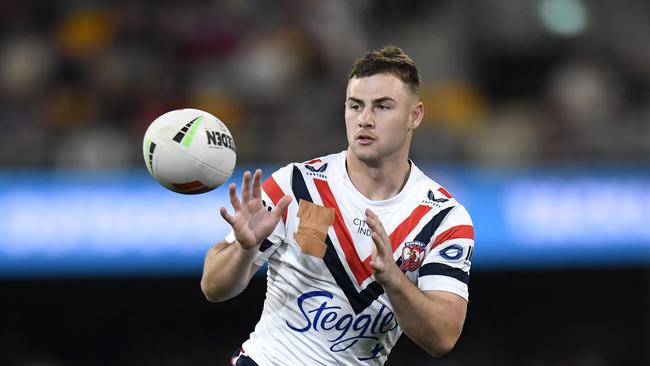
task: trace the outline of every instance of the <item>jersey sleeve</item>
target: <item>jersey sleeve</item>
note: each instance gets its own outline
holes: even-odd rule
[[[459,205],[452,209],[435,232],[431,244],[431,249],[425,258],[419,271],[418,286],[422,291],[436,290],[452,292],[468,300],[469,295],[468,291],[469,275],[474,245],[474,231],[471,219],[466,209]]]
[[[286,194],[291,194],[290,183],[290,178],[291,164],[276,171],[263,182],[262,187],[262,198],[264,207],[269,211],[273,209],[281,198]],[[253,262],[258,266],[262,266],[268,259],[286,239],[286,235],[287,209],[271,234],[262,242]],[[234,231],[230,230],[229,234],[226,236],[225,240],[230,243],[235,241]]]

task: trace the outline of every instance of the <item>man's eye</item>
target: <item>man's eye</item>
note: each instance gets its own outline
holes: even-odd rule
[[[391,109],[391,107],[387,105],[383,104],[381,105],[379,105],[379,109],[383,110],[387,110]]]
[[[360,107],[358,106],[360,105],[353,104],[354,105],[350,105],[349,108],[356,111],[357,109],[358,111]]]

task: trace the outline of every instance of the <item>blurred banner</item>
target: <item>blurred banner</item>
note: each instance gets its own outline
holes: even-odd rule
[[[215,243],[225,236],[229,228],[218,214],[219,205],[230,207],[225,186],[203,195],[185,196],[170,192],[160,186],[146,172],[134,171],[91,173],[48,171],[5,171],[0,173],[0,278],[81,276],[86,277],[175,275],[201,273],[204,253]],[[426,167],[422,169],[444,186],[469,210],[475,224],[476,242],[473,269],[483,269],[650,265],[650,169],[643,167],[622,168],[599,166],[526,170],[484,170],[465,167]],[[241,177],[241,171],[236,171],[233,177]],[[270,173],[274,167],[266,167],[265,172]]]

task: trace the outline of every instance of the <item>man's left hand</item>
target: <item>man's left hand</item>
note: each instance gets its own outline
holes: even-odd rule
[[[372,232],[371,236],[374,243],[371,253],[371,259],[370,263],[375,279],[381,284],[385,286],[391,281],[394,281],[398,278],[394,277],[402,274],[393,257],[393,252],[390,239],[387,234],[378,216],[369,209],[366,209],[366,222]]]

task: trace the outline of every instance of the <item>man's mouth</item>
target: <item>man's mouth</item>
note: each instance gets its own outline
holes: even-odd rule
[[[368,134],[359,134],[356,136],[356,140],[359,144],[364,145],[366,145],[372,143],[375,139],[374,137]]]

